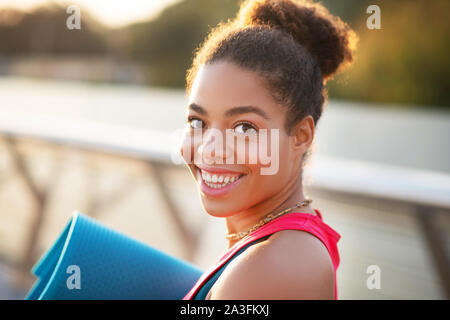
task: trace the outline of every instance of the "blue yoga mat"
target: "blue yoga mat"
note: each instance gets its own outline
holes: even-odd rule
[[[143,243],[109,228],[90,218],[80,213],[75,211],[69,222],[52,247],[41,257],[31,271],[38,279],[27,295],[25,299],[30,300],[72,300],[76,299],[91,300],[145,299],[172,300],[182,299],[193,286],[202,273],[200,269],[187,262],[169,255]]]

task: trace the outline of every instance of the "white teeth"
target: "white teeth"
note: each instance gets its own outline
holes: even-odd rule
[[[225,186],[234,182],[240,178],[241,177],[233,176],[234,177],[226,176],[219,175],[221,176],[219,176],[215,174],[211,175],[205,171],[201,170],[201,174],[202,178],[206,185],[207,185],[211,188],[217,189],[225,187]]]

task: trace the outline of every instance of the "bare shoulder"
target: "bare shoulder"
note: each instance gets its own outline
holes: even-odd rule
[[[316,237],[308,232],[297,230],[284,230],[275,233],[268,239],[250,247],[232,261],[227,267],[214,285],[211,294],[211,299],[329,299],[334,299],[334,271],[331,258],[324,244]]]

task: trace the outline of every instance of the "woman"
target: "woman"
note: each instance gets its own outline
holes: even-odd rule
[[[226,219],[228,249],[224,256],[204,274],[184,298],[189,299],[337,299],[336,271],[340,261],[337,245],[340,235],[324,222],[320,211],[311,206],[311,200],[304,196],[302,184],[303,167],[312,145],[314,134],[326,97],[325,83],[340,69],[352,61],[352,52],[356,38],[352,30],[338,18],[331,15],[322,5],[290,0],[251,0],[243,3],[236,18],[215,28],[196,53],[192,66],[187,74],[187,93],[189,97],[187,112],[187,128],[184,138],[181,153],[198,186],[203,208],[208,214]],[[256,161],[250,161],[250,150],[270,151],[271,160],[280,161],[269,174],[261,172],[269,166],[261,158],[265,153],[258,152]],[[235,138],[244,139],[244,155],[228,139],[223,143],[215,143],[231,132]],[[262,130],[274,139],[262,139]],[[195,138],[200,131],[201,139]]]

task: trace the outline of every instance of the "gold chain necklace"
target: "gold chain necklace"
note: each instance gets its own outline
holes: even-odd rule
[[[270,214],[265,217],[252,227],[248,230],[244,232],[233,233],[229,233],[225,235],[226,239],[229,240],[238,240],[243,238],[252,232],[276,218],[288,212],[293,209],[306,206],[312,202],[311,198],[307,198],[307,199],[301,202],[290,208],[284,210],[278,213]]]

